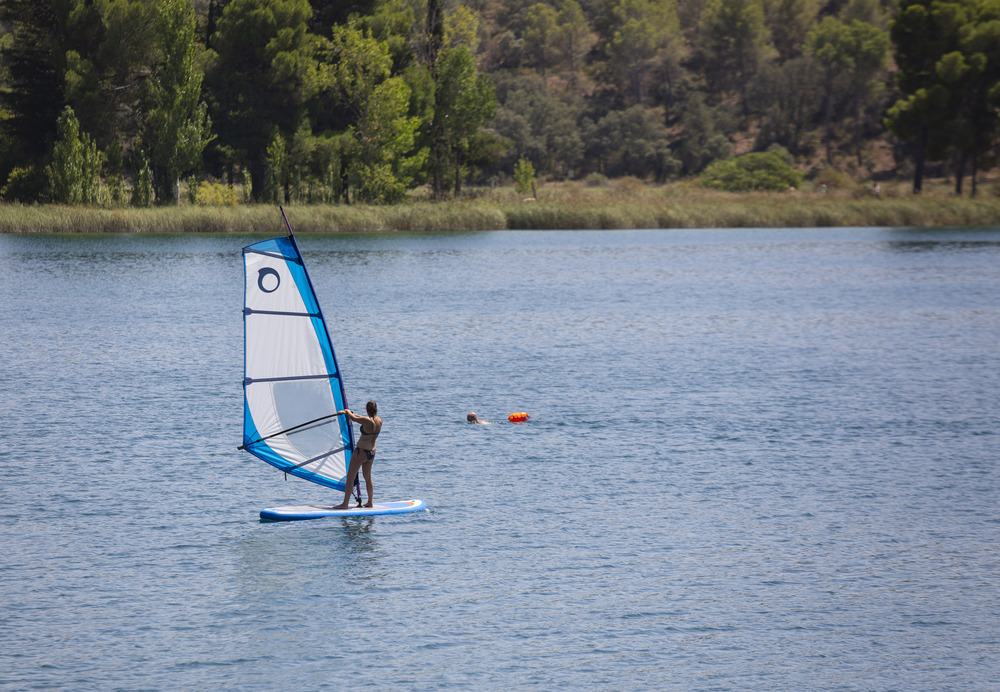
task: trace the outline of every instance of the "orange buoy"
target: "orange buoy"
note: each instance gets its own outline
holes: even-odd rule
[[[507,417],[510,422],[522,422],[527,421],[530,417],[528,413],[522,412],[514,412]]]

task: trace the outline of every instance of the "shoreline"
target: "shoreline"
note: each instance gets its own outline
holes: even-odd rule
[[[913,227],[992,227],[1000,225],[1000,198],[984,195],[975,199],[937,195],[860,198],[841,194],[718,193],[668,194],[661,192],[632,195],[593,194],[543,195],[541,200],[491,199],[468,199],[437,202],[420,200],[385,206],[284,204],[295,233],[450,232],[505,230],[580,230],[730,228]],[[21,234],[138,233],[271,233],[284,229],[277,204],[256,204],[221,207],[190,206],[113,209],[43,205],[0,204],[0,233]]]

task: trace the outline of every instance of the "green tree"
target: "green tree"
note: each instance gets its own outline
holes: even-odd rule
[[[436,78],[438,61],[445,44],[445,16],[443,4],[443,0],[427,0],[427,7],[424,37],[424,50],[426,57],[426,63],[433,78]]]
[[[392,73],[398,74],[415,61],[416,53],[411,36],[415,22],[415,14],[411,3],[406,3],[401,0],[379,0],[372,12],[356,15],[355,26],[363,32],[369,31],[374,39],[384,42],[387,45],[392,62]],[[328,31],[323,35],[329,35]]]
[[[626,103],[637,105],[646,102],[651,79],[659,72],[669,74],[681,58],[681,33],[674,0],[617,0],[612,12],[615,21],[613,34],[606,47],[609,72],[612,78],[624,91]]]
[[[729,157],[732,146],[729,140],[716,124],[717,116],[713,109],[708,106],[702,93],[696,91],[687,99],[681,121],[683,133],[678,153],[684,172],[690,175],[699,173],[712,161]]]
[[[864,127],[863,114],[865,107],[880,85],[877,78],[885,66],[888,55],[889,44],[888,37],[876,27],[856,19],[847,24],[833,17],[825,17],[822,22],[811,30],[807,42],[806,51],[823,66],[825,91],[824,100],[825,140],[827,162],[832,164],[833,113],[835,88],[838,80],[842,80],[853,108],[855,123],[855,151],[861,165],[861,135]]]
[[[820,8],[817,0],[764,0],[765,23],[769,29],[775,47],[782,60],[787,60],[800,56],[807,37],[808,32],[816,20]]]
[[[42,161],[50,147],[56,130],[56,123],[64,106],[63,93],[65,54],[63,43],[64,13],[58,13],[51,3],[39,0],[4,0],[0,5],[0,20],[11,32],[0,48],[0,60],[5,76],[0,86],[0,106],[3,110],[0,126],[9,140],[8,158],[1,161],[4,176],[16,162],[41,168]]]
[[[536,175],[534,167],[530,160],[522,156],[515,165],[513,175],[514,175],[516,192],[523,196],[530,194],[535,198],[535,185]]]
[[[552,7],[544,3],[535,3],[528,11],[523,32],[523,38],[527,47],[527,51],[539,73],[544,77],[553,59],[557,37],[557,13]]]
[[[747,87],[760,66],[768,59],[774,51],[766,25],[761,0],[708,0],[700,22],[700,41],[703,64],[710,84],[721,91],[740,94],[744,114],[748,113]]]
[[[172,199],[176,205],[179,201],[179,179],[199,166],[204,149],[213,138],[206,105],[201,99],[202,71],[197,62],[194,13],[188,0],[161,0],[157,5],[156,34],[162,53],[153,73],[147,81],[152,106],[146,118],[143,138],[150,152],[153,168],[157,171],[158,195],[161,201]]]
[[[306,105],[325,83],[318,59],[322,41],[307,30],[312,11],[308,0],[232,0],[225,8],[211,42],[218,55],[205,78],[212,96],[210,110],[218,136],[216,151],[218,158],[228,154],[231,162],[249,168],[255,196],[264,189],[267,149],[272,140],[274,126],[287,138],[296,131],[306,114]]]
[[[142,149],[138,149],[133,153],[134,181],[131,200],[132,206],[143,208],[151,207],[155,201],[155,193],[154,178],[149,159]]]
[[[263,202],[280,204],[285,202],[284,189],[287,183],[288,169],[287,155],[285,142],[282,136],[276,132],[267,150],[267,168],[265,178],[265,185],[263,193]]]
[[[396,202],[402,199],[408,186],[426,162],[426,152],[414,150],[419,119],[407,115],[410,94],[409,88],[401,78],[393,77],[378,85],[371,95],[370,106],[358,124],[357,131],[363,141],[362,156],[357,159],[357,175],[360,198],[368,202]]]
[[[430,85],[432,91],[436,84],[441,53],[445,46],[445,21],[443,0],[428,0],[424,36],[425,63],[430,76]],[[429,164],[431,171],[432,188],[435,198],[440,198],[442,194],[442,182],[440,176],[442,170],[445,144],[441,139],[440,125],[436,120],[433,106],[431,106],[429,121],[426,126],[429,149]]]
[[[581,104],[569,97],[561,98],[550,91],[540,77],[499,79],[497,94],[500,105],[490,126],[512,144],[503,160],[505,169],[510,170],[522,154],[530,159],[541,174],[557,178],[571,176],[582,164],[584,157],[583,131],[580,126],[581,116]]]
[[[576,85],[583,66],[586,55],[591,51],[597,40],[579,3],[575,0],[564,0],[558,9],[556,30],[554,40],[554,50],[561,63],[570,74],[571,84]]]
[[[680,172],[681,164],[673,155],[670,146],[670,139],[663,123],[662,110],[636,106],[623,111],[612,111],[598,121],[588,142],[588,158],[599,163],[599,172],[611,177],[631,175],[644,178],[651,177],[660,183]]]
[[[1000,128],[1000,2],[982,2],[974,4],[970,22],[960,29],[960,50],[943,55],[935,67],[940,82],[949,90],[950,107],[955,123],[951,131],[954,150],[955,194],[962,194],[965,171],[971,165],[973,197],[977,191],[977,174],[982,162],[995,165],[997,136]]]
[[[764,150],[773,144],[779,144],[795,155],[811,153],[804,145],[805,135],[811,131],[815,116],[819,113],[822,107],[824,94],[822,74],[817,62],[809,56],[802,56],[783,63],[768,64],[761,68],[750,86],[749,95],[751,109],[759,115],[760,128],[755,143],[755,149]]]
[[[51,161],[46,170],[49,181],[52,202],[67,204],[97,204],[100,188],[100,172],[103,156],[97,149],[96,144],[87,133],[81,133],[78,121],[71,107],[66,106],[57,122],[58,139],[52,148]]]
[[[898,14],[890,29],[890,35],[895,48],[894,56],[897,67],[897,85],[904,96],[891,107],[885,120],[885,125],[902,139],[914,141],[916,148],[913,193],[921,193],[926,160],[944,160],[951,148],[953,116],[951,93],[939,77],[938,64],[942,57],[959,50],[961,28],[969,24],[972,0],[945,2],[938,0],[901,0]]]
[[[379,41],[352,26],[339,26],[334,28],[330,44],[332,85],[339,98],[352,115],[352,124],[347,130],[341,154],[341,165],[361,201],[377,202],[394,201],[400,198],[416,173],[422,166],[426,153],[413,152],[419,118],[408,116],[410,91],[403,78],[391,76],[392,61],[387,44]]]
[[[496,115],[496,101],[492,83],[486,76],[479,74],[470,51],[465,46],[455,46],[446,51],[440,65],[435,90],[435,110],[434,126],[438,133],[438,142],[442,144],[446,155],[437,161],[442,170],[433,172],[435,180],[452,181],[455,194],[461,193],[461,183],[466,173],[466,164],[472,140],[485,123]]]
[[[63,44],[66,57],[64,84],[64,100],[74,107],[83,129],[93,134],[98,146],[106,150],[118,149],[131,143],[139,135],[142,125],[142,100],[147,76],[152,70],[159,49],[155,34],[156,20],[156,4],[139,0],[70,0],[62,4],[71,6],[67,21],[66,38]]]

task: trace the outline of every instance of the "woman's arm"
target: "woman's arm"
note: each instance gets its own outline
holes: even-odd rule
[[[338,414],[342,413],[348,417],[351,420],[358,423],[369,423],[374,427],[374,421],[370,417],[364,416],[359,415],[354,413],[349,409],[344,409],[343,411],[339,411]]]

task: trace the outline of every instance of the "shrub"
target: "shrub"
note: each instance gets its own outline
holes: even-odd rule
[[[754,191],[784,191],[791,187],[798,188],[802,181],[802,174],[794,169],[785,156],[780,151],[770,151],[762,153],[752,153],[733,159],[715,162],[709,165],[701,177],[702,184],[710,188],[731,192]]]
[[[838,189],[848,189],[854,186],[854,182],[849,176],[835,168],[826,168],[818,173],[813,181],[816,188],[825,185],[827,189],[831,190]]]
[[[522,195],[534,194],[535,184],[535,170],[533,164],[523,155],[515,165],[514,170],[514,175],[517,192]]]
[[[107,176],[105,180],[107,188],[107,202],[106,206],[121,207],[127,206],[129,197],[127,183],[125,179],[122,175],[113,174]]]
[[[48,182],[45,173],[40,169],[34,166],[25,168],[15,168],[11,171],[6,184],[0,192],[0,197],[6,201],[15,201],[23,203],[29,203],[43,201],[48,186]]]
[[[195,203],[200,206],[236,206],[239,200],[239,195],[237,190],[232,186],[216,182],[212,183],[206,182],[202,182],[196,185],[195,198]]]

